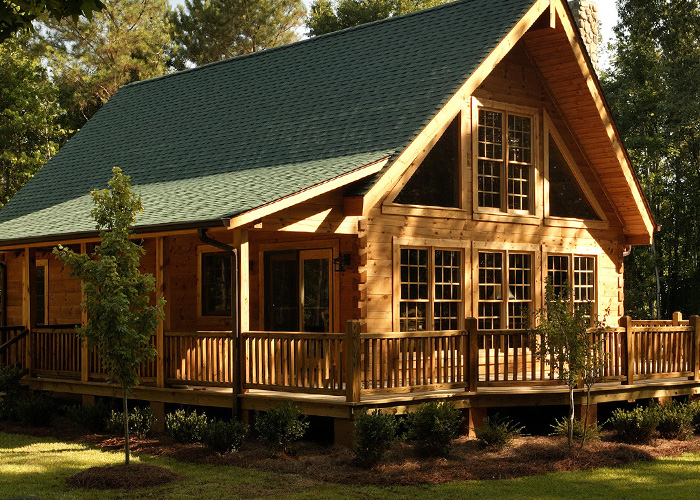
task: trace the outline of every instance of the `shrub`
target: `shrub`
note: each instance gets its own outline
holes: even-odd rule
[[[603,426],[592,423],[588,425],[584,436],[584,424],[583,420],[575,419],[573,425],[573,438],[577,440],[583,439],[594,441],[599,440],[599,435]],[[552,436],[561,436],[568,437],[570,420],[563,416],[561,419],[557,419],[553,425],[552,423]]]
[[[135,407],[129,411],[128,417],[129,433],[139,438],[144,438],[148,435],[155,420],[154,416],[149,407]],[[111,411],[106,427],[110,433],[119,434],[123,434],[123,412]]]
[[[646,408],[639,406],[631,410],[626,410],[618,408],[613,413],[609,421],[618,438],[623,441],[629,443],[647,443],[653,438],[659,421],[659,415],[655,408],[652,407]]]
[[[20,419],[26,423],[33,426],[48,426],[54,414],[56,407],[55,402],[52,397],[36,394],[18,403],[17,408]]]
[[[248,426],[236,420],[227,421],[211,420],[203,427],[201,434],[201,442],[218,453],[225,453],[239,450],[244,440],[248,433]]]
[[[524,427],[516,424],[507,418],[502,418],[495,414],[493,417],[486,417],[482,426],[475,429],[476,436],[481,447],[485,448],[490,447],[500,449],[508,445],[514,437],[521,434]]]
[[[309,424],[303,419],[299,410],[292,402],[284,402],[263,413],[256,413],[255,418],[255,429],[259,435],[259,439],[268,445],[275,451],[289,452],[291,443],[302,438]]]
[[[13,398],[17,396],[21,390],[20,381],[23,375],[23,371],[19,367],[12,365],[0,367],[0,393],[4,393],[6,398]]]
[[[65,406],[61,409],[64,414],[71,422],[76,427],[89,430],[90,432],[97,433],[104,431],[111,414],[111,405],[102,400],[97,400],[94,405],[69,405]]]
[[[693,422],[694,416],[690,406],[673,400],[670,404],[655,407],[659,419],[657,429],[662,438],[684,440],[694,431]]]
[[[371,412],[364,411],[358,415],[354,422],[355,428],[355,452],[356,462],[363,467],[370,468],[377,464],[396,438],[396,432],[397,424],[394,414],[383,414],[377,408]]]
[[[177,441],[181,443],[187,443],[198,442],[202,440],[202,432],[209,421],[205,413],[198,414],[196,410],[189,412],[181,409],[166,415],[164,423],[166,432],[172,436]]]
[[[450,402],[431,402],[419,406],[417,410],[408,415],[408,439],[415,441],[417,449],[422,453],[434,456],[448,456],[451,445],[451,441],[458,436],[459,427],[462,420],[459,410],[455,409],[454,404]]]
[[[696,433],[700,432],[700,401],[690,401],[688,404],[688,410],[691,415],[692,422],[693,428]]]
[[[0,420],[20,420],[20,412],[19,407],[21,404],[20,398],[21,390],[20,381],[23,375],[22,370],[14,365],[9,365],[0,368],[0,393],[5,393],[0,399]]]

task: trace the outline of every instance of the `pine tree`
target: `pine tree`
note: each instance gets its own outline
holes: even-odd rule
[[[14,193],[18,191],[30,177],[34,175],[48,159],[56,153],[60,143],[65,139],[65,133],[58,123],[59,116],[56,103],[56,90],[49,79],[39,57],[29,50],[29,38],[26,34],[6,40],[0,47],[0,207],[4,205]]]
[[[174,46],[171,63],[177,69],[219,61],[228,58],[290,43],[299,39],[297,30],[302,26],[306,12],[302,0],[185,0],[185,4],[170,14],[170,21]]]

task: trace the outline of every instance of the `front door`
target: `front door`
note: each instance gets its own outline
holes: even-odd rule
[[[266,252],[265,257],[264,297],[265,327],[266,331],[286,331],[329,332],[333,329],[332,268],[333,250],[329,248],[323,249],[277,252]]]

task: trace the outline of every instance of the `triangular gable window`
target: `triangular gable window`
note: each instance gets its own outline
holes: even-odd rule
[[[549,138],[549,216],[558,217],[595,220],[601,220],[586,197],[563,154],[550,133]]]
[[[423,160],[406,184],[394,199],[394,203],[401,204],[458,208],[460,204],[459,173],[459,121],[457,117],[448,127],[435,145]]]

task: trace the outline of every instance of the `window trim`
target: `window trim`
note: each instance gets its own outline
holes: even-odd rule
[[[468,272],[467,250],[458,241],[445,239],[411,238],[393,236],[393,258],[392,263],[393,289],[392,312],[392,329],[395,333],[400,331],[401,276],[401,249],[423,249],[428,250],[428,302],[426,324],[432,327],[425,331],[433,331],[434,323],[434,288],[435,284],[434,277],[434,250],[456,251],[460,253],[461,278],[460,289],[461,296],[459,310],[458,329],[463,329],[467,315],[466,306],[468,300],[466,296]]]
[[[479,261],[478,256],[479,252],[502,253],[507,260],[509,253],[521,254],[526,253],[532,255],[531,266],[532,281],[531,286],[533,311],[541,309],[542,293],[542,270],[540,256],[540,245],[524,243],[504,243],[480,241],[473,241],[472,246],[472,263],[471,276],[472,290],[471,294],[473,317],[479,320]],[[506,323],[496,330],[508,330],[508,301],[503,299],[501,309],[502,317]],[[508,288],[508,268],[505,268],[504,273],[503,291]]]
[[[406,215],[434,217],[464,218],[467,214],[467,203],[465,197],[465,183],[466,177],[465,172],[467,151],[466,134],[469,128],[466,122],[469,116],[467,111],[463,109],[458,109],[455,114],[442,124],[433,137],[415,157],[402,175],[389,192],[381,206],[382,213],[387,214]],[[398,204],[394,201],[427,156],[449,127],[456,120],[458,120],[459,131],[458,152],[458,167],[459,207],[444,207],[428,205]]]
[[[544,132],[543,138],[544,156],[543,193],[544,215],[544,226],[567,227],[601,229],[608,229],[610,225],[606,215],[590,188],[565,142],[545,109],[543,112]],[[550,205],[549,200],[549,141],[550,133],[564,158],[575,179],[587,200],[600,220],[584,219],[554,216],[549,215]]]
[[[203,319],[210,320],[231,318],[231,314],[213,315],[207,315],[203,314],[203,295],[202,288],[203,284],[202,263],[202,254],[217,253],[226,254],[227,252],[217,247],[209,245],[198,245],[196,249],[197,255],[197,279],[196,283],[197,289],[197,319]],[[235,288],[238,284],[231,283],[232,288],[231,292],[233,297]],[[231,265],[236,265],[232,256],[232,261]]]
[[[471,101],[471,140],[472,156],[471,160],[472,180],[472,204],[473,218],[478,220],[493,221],[503,221],[539,225],[541,220],[539,187],[541,174],[541,142],[540,111],[536,108],[518,105],[472,96]],[[505,120],[509,114],[515,114],[530,117],[532,121],[532,176],[529,195],[531,200],[529,211],[517,210],[508,210],[507,205],[507,170],[508,162],[504,159],[501,172],[502,185],[506,188],[501,190],[501,208],[482,207],[478,206],[478,133],[479,111],[483,109],[504,113]],[[507,139],[504,143],[504,158],[507,156]],[[508,129],[505,125],[504,131]]]

